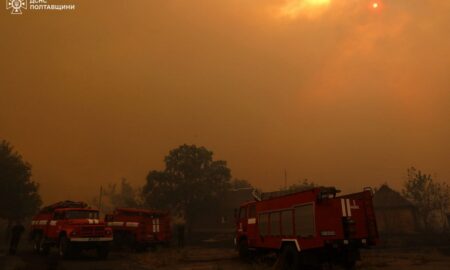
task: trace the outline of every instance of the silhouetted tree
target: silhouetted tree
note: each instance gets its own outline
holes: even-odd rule
[[[38,184],[31,179],[31,165],[23,160],[22,156],[17,152],[13,148],[7,141],[2,140],[0,144],[0,218],[8,220],[10,224],[14,219],[21,219],[33,215],[39,208],[42,202],[38,190]]]
[[[424,227],[428,230],[432,229],[432,218],[436,211],[443,215],[448,209],[450,201],[450,190],[448,185],[444,183],[435,182],[430,174],[425,174],[413,167],[407,169],[407,179],[404,184],[404,188],[402,191],[403,195],[408,199],[416,206],[419,216],[423,223]]]
[[[298,182],[291,185],[287,187],[287,190],[290,191],[302,191],[311,189],[318,186],[316,184],[312,182],[307,179],[302,180],[304,181],[298,181]]]
[[[214,205],[223,192],[230,188],[230,170],[227,166],[225,161],[219,160],[213,161],[213,153],[204,147],[200,147],[185,144],[171,151],[165,158],[165,169],[162,171],[153,170],[149,172],[145,186],[143,188],[143,194],[147,204],[153,207],[166,209],[170,208],[171,212],[180,213],[186,221],[188,228],[199,213],[198,209],[204,209],[204,205]]]

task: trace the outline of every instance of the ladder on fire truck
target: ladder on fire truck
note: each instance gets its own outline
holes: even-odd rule
[[[276,198],[288,195],[310,191],[319,188],[320,190],[320,199],[332,197],[334,198],[335,197],[337,193],[342,192],[334,187],[316,187],[314,188],[301,189],[293,190],[285,190],[261,193],[256,190],[257,189],[253,190],[252,194],[255,200],[260,201],[269,199]]]
[[[52,204],[43,208],[42,208],[41,212],[52,212],[56,209],[65,208],[87,208],[88,206],[86,203],[82,202],[77,202],[66,200],[67,201],[63,201]]]

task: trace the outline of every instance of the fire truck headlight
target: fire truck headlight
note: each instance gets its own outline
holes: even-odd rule
[[[75,230],[70,233],[71,236],[76,236],[77,234],[77,232]]]

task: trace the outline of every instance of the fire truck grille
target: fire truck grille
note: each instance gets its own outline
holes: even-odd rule
[[[102,227],[82,227],[80,231],[80,236],[91,237],[97,237],[104,236],[104,228]]]

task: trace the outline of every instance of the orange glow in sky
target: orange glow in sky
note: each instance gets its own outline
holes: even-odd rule
[[[325,10],[325,8],[329,6],[332,0],[288,0],[285,4],[281,9],[281,15],[286,16],[291,18],[295,18],[299,16],[299,15],[304,16],[311,18],[317,17],[319,15]]]

